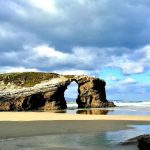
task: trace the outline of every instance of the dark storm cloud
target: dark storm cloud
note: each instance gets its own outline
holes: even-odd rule
[[[126,53],[134,54],[134,50],[138,47],[142,47],[149,44],[150,34],[150,12],[149,8],[150,4],[149,0],[131,0],[112,0],[114,1],[108,0],[54,0],[54,11],[45,11],[36,6],[31,0],[21,1],[23,0],[0,0],[0,6],[4,9],[0,9],[0,38],[1,66],[14,66],[18,65],[38,68],[46,70],[50,68],[53,69],[66,68],[85,69],[93,70],[98,68],[98,66],[105,65],[105,62],[110,60],[117,55],[121,56]],[[55,60],[51,58],[34,58],[35,53],[32,53],[33,48],[42,44],[48,44],[50,48],[53,47],[60,52],[68,53],[68,55],[74,54],[73,49],[76,47],[84,47],[84,54],[80,55],[88,55],[91,53],[95,53],[92,60],[85,63],[79,59],[80,56],[75,56],[73,61],[69,59],[63,60],[63,62],[59,59]],[[6,51],[10,53],[14,52],[16,53],[11,56],[6,55]],[[31,49],[23,48],[26,46],[31,46]]]
[[[57,14],[46,13],[42,11],[31,5],[30,5],[29,1],[13,0],[15,1],[7,0],[1,0],[0,5],[4,8],[0,10],[0,16],[1,24],[6,23],[6,22],[24,35],[25,37],[21,36],[20,41],[30,39],[29,43],[42,41],[50,44],[61,50],[69,50],[75,46],[83,46],[106,47],[137,47],[145,45],[149,43],[150,35],[150,9],[149,11],[150,2],[147,0],[142,1],[140,0],[136,1],[126,0],[114,0],[113,2],[109,0],[88,0],[84,1],[78,0],[55,0],[55,4],[58,11],[61,11]],[[23,42],[19,42],[19,39],[17,39],[18,45],[24,44]],[[22,16],[23,11],[27,16]],[[33,34],[30,36],[26,33]],[[14,48],[17,45],[14,44]]]
[[[86,74],[99,76],[101,75],[100,70],[103,68],[109,68],[109,67],[121,69],[123,77],[130,77],[131,74],[141,74],[145,71],[148,71],[150,67],[150,0],[42,0],[0,0],[0,72],[33,71],[54,71],[66,73],[68,71],[74,73]],[[107,90],[113,98],[120,97],[122,92],[123,97],[127,96],[124,94],[133,92],[133,96],[137,95],[142,97],[144,92],[145,98],[149,97],[150,84],[143,85],[129,78],[128,80],[120,81],[116,79],[112,84],[108,80]]]

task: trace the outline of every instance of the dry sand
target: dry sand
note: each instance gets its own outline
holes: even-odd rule
[[[139,121],[150,121],[150,116],[138,116],[120,115],[91,115],[73,114],[56,113],[48,112],[0,112],[0,121],[44,121],[65,120],[116,120]]]
[[[128,128],[128,125],[146,125],[150,125],[150,116],[128,116],[112,115],[114,116],[106,115],[83,115],[63,114],[44,112],[0,112],[0,139],[16,137],[33,136],[40,135],[57,134],[61,134],[82,133],[88,133],[93,132],[91,133],[110,131],[115,130],[119,130]]]

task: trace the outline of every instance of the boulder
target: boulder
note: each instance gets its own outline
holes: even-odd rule
[[[150,150],[150,134],[144,134],[146,135],[141,135],[130,139],[120,144],[123,145],[138,145],[136,146],[140,149],[138,150]]]
[[[139,138],[138,139],[138,146],[140,150],[150,150],[150,134],[148,135],[143,135]]]

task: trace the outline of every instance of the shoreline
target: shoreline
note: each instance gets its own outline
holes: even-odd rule
[[[64,114],[45,112],[0,112],[0,139],[4,139],[22,137],[35,136],[61,134],[66,134],[87,133],[98,133],[112,131],[122,130],[131,128],[130,125],[150,125],[150,116],[135,116],[113,115],[92,115],[68,114]]]
[[[150,121],[131,121],[103,120],[82,120],[84,121],[78,120],[69,120],[63,121],[65,120],[55,121],[57,120],[53,121],[25,121],[20,122],[16,121],[1,121],[0,124],[0,140],[13,138],[38,136],[49,135],[55,135],[68,134],[89,133],[99,133],[112,131],[116,131],[123,130],[131,129],[134,128],[129,126],[134,125],[150,125]]]

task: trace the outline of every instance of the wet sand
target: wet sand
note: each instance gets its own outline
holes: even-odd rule
[[[123,116],[115,115],[117,116],[101,115],[81,115],[61,114],[57,114],[46,112],[0,112],[0,139],[19,137],[32,136],[46,135],[55,134],[62,134],[83,133],[93,133],[109,131],[127,129],[129,124],[130,125],[150,125],[150,117],[148,116]]]
[[[128,125],[150,125],[150,122],[140,121],[117,121],[107,120],[109,121],[103,120],[97,120],[89,121],[91,120],[85,121],[86,120],[82,121],[77,120],[75,121],[71,120],[73,121],[39,121],[19,122],[10,122],[8,121],[0,122],[0,139],[9,138],[21,137],[28,136],[46,135],[55,134],[62,134],[81,133],[93,133],[109,131],[127,129],[128,127]]]

